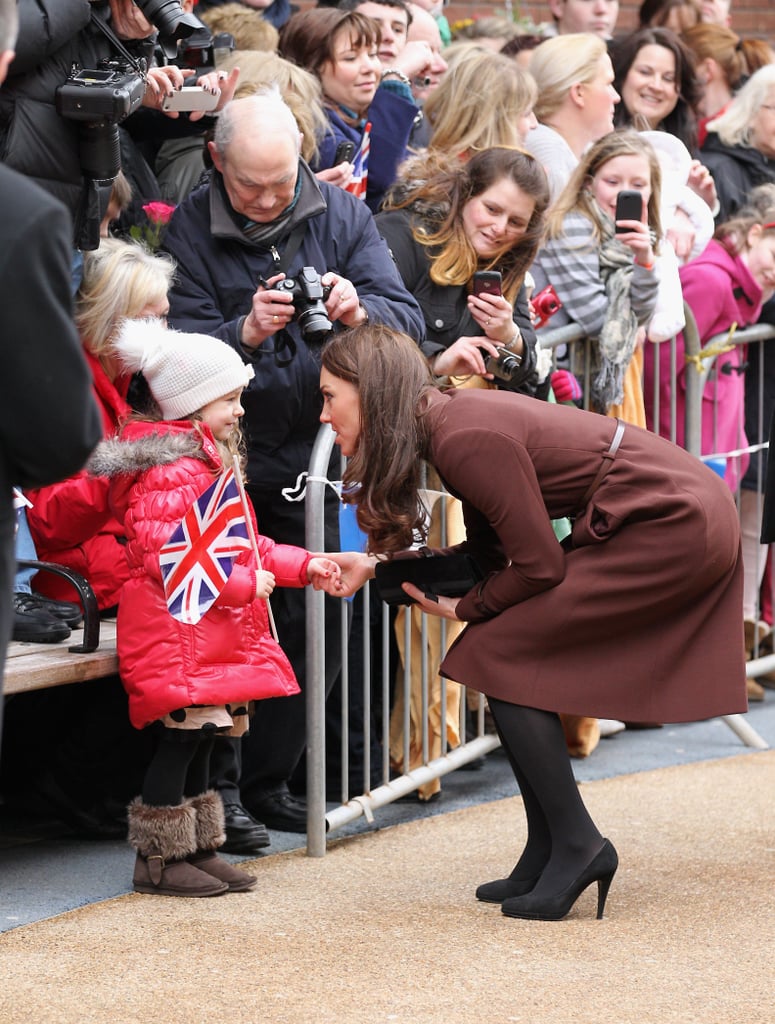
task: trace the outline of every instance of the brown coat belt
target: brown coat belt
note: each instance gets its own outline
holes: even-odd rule
[[[609,448],[604,452],[602,457],[603,461],[595,477],[583,497],[581,503],[581,507],[585,507],[595,492],[597,488],[607,473],[610,469],[623,437],[625,428],[625,424],[621,420],[617,419],[617,426]]]

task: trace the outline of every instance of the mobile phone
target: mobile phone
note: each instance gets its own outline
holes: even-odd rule
[[[337,147],[334,157],[333,166],[335,167],[344,162],[351,162],[354,154],[355,144],[350,141],[342,141]]]
[[[213,94],[199,86],[184,86],[183,88],[174,92],[172,96],[165,97],[162,104],[162,111],[209,111],[214,110],[220,99],[220,93]]]
[[[615,219],[617,222],[621,220],[642,221],[643,203],[642,195],[639,191],[631,190],[623,190],[618,193],[616,203]],[[618,233],[627,232],[630,228],[620,227],[617,225],[614,230]]]
[[[478,296],[484,294],[500,296],[502,293],[501,285],[502,281],[502,276],[500,272],[496,271],[476,271],[473,276],[473,281],[472,290],[473,294]]]

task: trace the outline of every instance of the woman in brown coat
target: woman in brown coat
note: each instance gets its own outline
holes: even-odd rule
[[[741,620],[742,578],[738,518],[732,498],[720,478],[674,444],[620,421],[499,391],[436,391],[423,358],[411,339],[378,325],[367,325],[336,336],[324,349],[321,383],[324,405],[321,421],[331,424],[342,453],[349,457],[343,492],[356,494],[359,524],[369,537],[369,551],[344,574],[346,589],[355,589],[373,575],[377,557],[404,551],[423,522],[418,492],[422,459],[435,466],[450,492],[462,499],[468,539],[459,547],[473,555],[485,576],[462,597],[431,599],[407,583],[403,589],[428,613],[469,623],[442,663],[441,674],[485,693],[524,801],[528,827],[527,845],[509,877],[479,886],[477,898],[501,904],[505,915],[543,920],[563,918],[584,888],[597,881],[599,918],[619,859],[612,844],[601,835],[584,806],[573,776],[558,715],[559,711],[630,720],[687,721],[746,711],[745,672]],[[550,522],[568,515],[574,521],[571,537],[560,546]]]

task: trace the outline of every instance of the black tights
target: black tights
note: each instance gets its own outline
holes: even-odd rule
[[[509,703],[489,697],[488,701],[499,735],[515,776],[524,804],[527,820],[527,842],[512,874],[513,879],[528,880],[542,874],[534,891],[552,893],[559,891],[572,881],[601,848],[602,838],[582,801],[573,773],[559,716],[555,713]]]
[[[143,804],[158,806],[177,806],[183,802],[184,797],[198,796],[206,791],[208,787],[211,754],[215,738],[198,730],[182,730],[159,727],[156,750],[145,774],[142,792]]]

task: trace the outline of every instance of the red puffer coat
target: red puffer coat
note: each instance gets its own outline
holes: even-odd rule
[[[250,550],[241,554],[219,599],[195,626],[177,621],[167,610],[158,554],[187,511],[223,469],[211,432],[204,426],[200,435],[189,422],[129,423],[119,439],[101,443],[89,464],[90,472],[110,478],[110,507],[124,525],[130,576],[120,595],[117,631],[120,676],[129,695],[129,714],[134,727],[141,728],[167,713],[190,705],[214,705],[295,694],[300,691],[289,661],[270,633],[266,602],[255,599],[255,558]],[[306,586],[310,554],[301,548],[276,544],[267,537],[257,536],[262,567],[274,572],[279,586]]]
[[[110,515],[107,504],[108,483],[105,479],[96,478],[84,472],[28,494],[33,504],[26,515],[39,559],[64,565],[84,576],[92,585],[100,610],[112,608],[118,603],[120,591],[129,576],[123,534],[123,524]],[[101,412],[104,438],[114,437],[132,411],[125,400],[131,377],[125,376],[111,382],[96,356],[84,350],[93,379],[94,395]],[[73,587],[59,576],[42,572],[35,576],[34,589],[51,599],[75,601]]]

